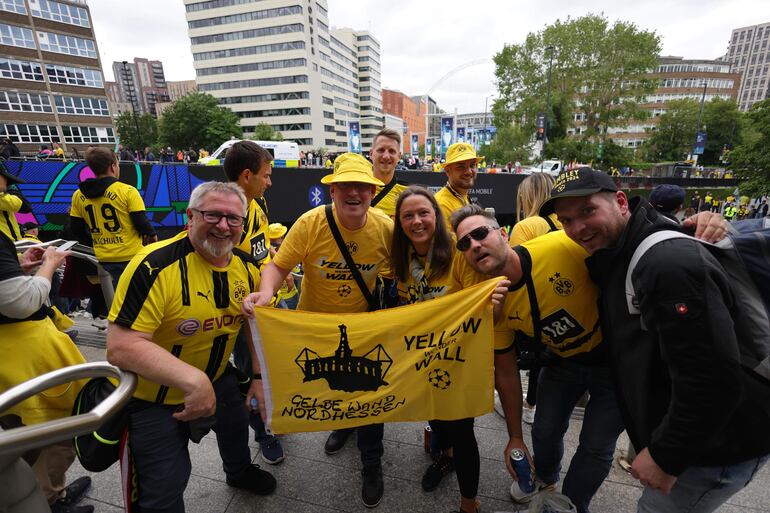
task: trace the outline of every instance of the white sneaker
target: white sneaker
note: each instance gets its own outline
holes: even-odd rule
[[[103,331],[107,329],[108,322],[107,319],[103,318],[96,318],[92,321],[91,325],[97,328],[98,330]]]
[[[525,401],[523,405],[522,412],[522,418],[523,422],[531,425],[534,421],[535,416],[536,406],[531,406]]]
[[[545,491],[551,491],[555,489],[555,485],[553,484],[547,485],[536,479],[535,482],[535,487],[532,492],[527,493],[521,490],[517,481],[513,482],[510,489],[510,494],[513,501],[520,504],[528,504],[538,493]]]
[[[503,408],[501,402],[499,398],[498,390],[494,390],[494,408],[495,412],[499,414],[501,417],[505,418],[505,416]]]

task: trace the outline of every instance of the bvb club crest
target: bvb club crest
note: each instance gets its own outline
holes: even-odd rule
[[[351,241],[346,243],[346,245],[348,250],[351,254],[355,254],[356,253],[358,249],[358,245],[355,241]]]
[[[346,326],[342,324],[338,326],[340,330],[340,341],[338,347],[333,355],[323,357],[308,348],[303,349],[295,360],[304,375],[303,383],[325,378],[331,390],[339,390],[347,392],[364,391],[375,391],[381,386],[389,384],[383,380],[393,362],[381,343],[362,356],[353,356],[347,337]]]
[[[553,289],[555,293],[561,296],[568,296],[572,294],[574,290],[574,283],[569,279],[561,276],[561,274],[557,272],[553,276],[549,277],[549,282],[552,283]]]
[[[243,281],[237,280],[234,285],[233,298],[238,303],[242,303],[248,293],[248,291]]]

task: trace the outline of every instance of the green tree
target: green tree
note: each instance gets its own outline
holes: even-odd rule
[[[746,115],[748,125],[744,141],[729,153],[730,167],[735,170],[736,175],[741,181],[740,186],[742,194],[757,196],[770,194],[770,100],[764,100],[753,105]]]
[[[136,150],[143,150],[147,147],[153,147],[157,145],[158,139],[158,131],[157,120],[150,114],[136,115],[132,112],[124,112],[118,116],[115,122],[116,128],[120,138],[121,143],[126,147]]]
[[[670,161],[683,160],[691,150],[695,137],[697,119],[699,107],[698,102],[690,98],[670,101],[666,105],[666,111],[658,118],[658,122],[650,137],[645,143],[643,151],[649,161]]]
[[[705,104],[702,121],[703,127],[707,134],[707,140],[701,162],[708,165],[719,165],[724,148],[733,148],[741,143],[743,139],[743,134],[741,130],[741,121],[742,115],[736,102],[731,99],[715,98]]]
[[[268,124],[263,122],[256,125],[254,132],[254,134],[250,139],[257,141],[281,141],[284,139],[282,133],[275,131],[272,126]]]
[[[596,136],[609,126],[624,126],[630,120],[643,119],[646,114],[639,106],[646,96],[655,90],[656,81],[647,75],[657,64],[660,50],[660,38],[653,32],[639,30],[634,24],[620,21],[611,26],[605,16],[589,14],[575,19],[558,20],[538,33],[530,33],[522,44],[506,45],[494,58],[496,66],[495,72],[499,96],[492,108],[495,125],[501,128],[512,123],[520,125],[525,133],[533,134],[537,113],[549,111],[549,138],[551,142],[565,136],[567,128],[574,125],[573,117],[577,110],[585,114],[586,137]],[[549,65],[551,69],[550,108],[547,108]]]
[[[238,116],[230,110],[219,106],[216,98],[206,93],[196,92],[187,95],[177,101],[165,110],[159,121],[159,133],[162,144],[171,146],[175,148],[216,148],[224,141],[228,140],[232,137],[241,138],[242,134]]]
[[[532,134],[524,132],[518,127],[508,126],[499,129],[491,143],[487,145],[482,145],[479,152],[482,156],[486,157],[486,161],[490,163],[494,161],[503,165],[508,162],[524,162],[528,160],[529,151],[527,146]]]

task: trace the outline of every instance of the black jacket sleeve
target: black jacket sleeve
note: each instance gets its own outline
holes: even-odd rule
[[[678,475],[708,452],[729,421],[743,394],[737,338],[730,312],[733,302],[733,295],[725,272],[706,248],[697,242],[679,239],[659,243],[643,257],[634,273],[633,279],[644,323],[657,338],[661,356],[671,378],[671,398],[666,416],[654,431],[648,448],[653,459],[667,474]]]
[[[156,235],[155,229],[154,229],[146,215],[146,211],[138,211],[134,212],[130,212],[129,215],[133,224],[139,233],[146,236],[152,236]]]
[[[74,238],[81,244],[88,246],[93,246],[92,238],[87,224],[84,219],[77,217],[70,216],[70,223],[69,230]]]

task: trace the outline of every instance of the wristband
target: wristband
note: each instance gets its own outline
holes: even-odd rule
[[[258,373],[254,373],[252,377],[253,380],[262,380],[262,376],[261,373],[257,372]]]

